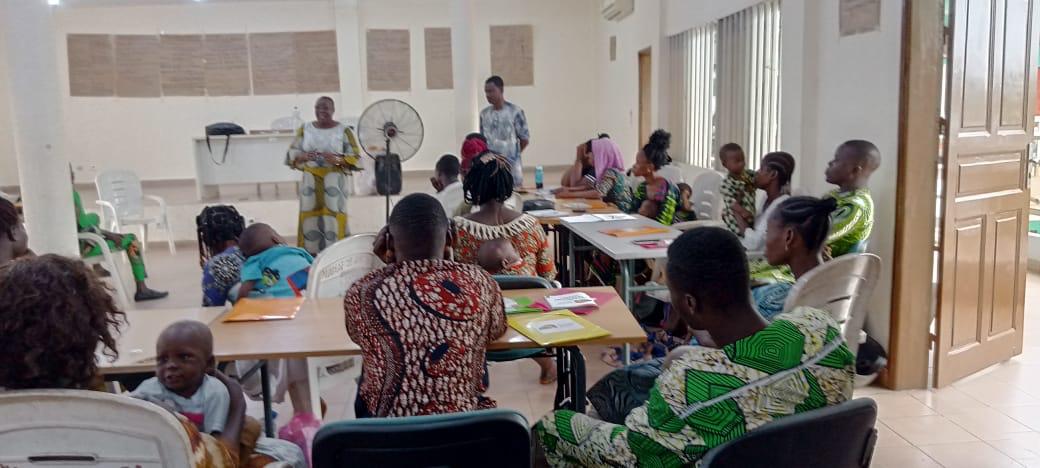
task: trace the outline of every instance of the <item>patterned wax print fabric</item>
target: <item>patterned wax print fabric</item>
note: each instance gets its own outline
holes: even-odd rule
[[[756,287],[751,290],[753,302],[761,316],[768,321],[774,320],[783,310],[787,298],[793,286],[793,282],[777,282]]]
[[[838,348],[827,348],[828,343],[843,339],[839,327],[827,312],[809,308],[799,308],[780,316],[763,330],[718,349],[698,347],[676,359],[656,380],[645,404],[631,411],[621,426],[567,410],[554,411],[543,418],[534,429],[551,466],[646,466],[677,467],[697,462],[708,450],[779,418],[844,402],[852,396],[854,357],[842,341]],[[819,361],[768,385],[752,385],[762,379],[799,366],[829,349],[833,349]],[[725,396],[713,405],[696,410],[686,418],[679,418],[692,405]]]
[[[96,234],[103,238],[110,251],[121,251],[125,252],[129,261],[134,280],[138,282],[143,281],[147,278],[147,274],[140,245],[134,234],[121,234],[121,242],[117,243],[106,236],[100,225],[100,217],[95,213],[86,212],[79,194],[73,189],[73,198],[78,232]],[[81,256],[86,259],[103,255],[103,247],[90,242],[81,240],[79,244]]]
[[[648,184],[644,181],[634,190],[632,204],[629,208],[628,212],[637,212],[644,201],[649,200],[656,202],[658,205],[657,215],[652,218],[656,221],[666,226],[673,224],[675,213],[678,207],[680,195],[677,186],[665,180],[656,191],[648,193]]]
[[[607,203],[613,203],[620,211],[625,212],[632,211],[632,193],[630,189],[627,185],[625,176],[623,172],[614,168],[609,168],[603,172],[602,177],[594,183],[594,187],[601,195],[603,201]]]
[[[524,264],[518,268],[504,273],[509,274],[515,273],[526,276],[539,276],[551,281],[555,279],[557,273],[555,264],[550,251],[548,238],[535,217],[525,214],[508,223],[497,226],[486,225],[461,217],[453,218],[456,229],[455,252],[457,262],[477,265],[478,251],[485,242],[500,238],[509,239]]]
[[[203,267],[202,285],[203,295],[202,305],[206,307],[213,306],[222,306],[231,299],[229,295],[233,287],[239,284],[241,271],[245,258],[238,246],[234,246],[210,258]]]
[[[739,226],[736,220],[736,215],[733,211],[731,206],[735,200],[754,217],[756,210],[756,188],[753,183],[754,171],[746,170],[738,176],[727,174],[720,186],[719,190],[722,197],[722,219],[728,229],[740,236]]]
[[[341,124],[328,129],[317,128],[313,122],[308,122],[297,130],[295,139],[287,153],[285,163],[292,168],[303,172],[300,188],[300,210],[297,236],[298,246],[304,248],[312,255],[316,255],[327,246],[349,235],[347,208],[347,201],[350,184],[349,172],[361,169],[359,160],[360,150],[355,136],[351,128]],[[314,151],[343,154],[342,164],[332,165],[323,160],[312,161],[296,164],[292,161],[297,154]]]
[[[826,242],[830,249],[832,259],[850,253],[856,253],[862,251],[871,234],[874,221],[873,217],[874,205],[869,189],[864,188],[846,192],[833,191],[825,195],[837,200],[837,208],[831,213],[831,230]]]
[[[527,119],[523,110],[518,106],[509,102],[505,102],[501,110],[496,110],[493,105],[483,109],[480,114],[480,133],[486,138],[489,149],[505,157],[510,164],[515,186],[520,187],[523,181],[520,140],[529,140],[530,136]]]
[[[356,282],[348,291],[344,299],[346,328],[350,337],[362,350],[363,361],[361,381],[358,394],[359,403],[373,417],[409,416],[456,412],[496,407],[495,402],[483,396],[486,346],[504,333],[506,328],[503,300],[499,287],[491,276],[475,265],[466,265],[446,260],[403,261],[375,270]]]

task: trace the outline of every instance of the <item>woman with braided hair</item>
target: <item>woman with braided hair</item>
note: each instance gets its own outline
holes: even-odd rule
[[[454,245],[456,262],[478,264],[478,252],[485,243],[498,239],[508,239],[523,262],[507,271],[512,274],[542,277],[551,281],[555,279],[556,270],[546,235],[535,217],[505,207],[504,202],[513,195],[514,182],[509,163],[502,156],[490,151],[485,151],[474,158],[463,182],[464,197],[467,203],[480,208],[477,212],[454,218],[456,233]],[[555,380],[556,373],[550,357],[535,358],[541,367],[540,383],[549,384]]]

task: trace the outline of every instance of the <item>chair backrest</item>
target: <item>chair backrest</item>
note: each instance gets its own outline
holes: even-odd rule
[[[788,295],[784,305],[785,313],[799,306],[806,306],[828,311],[843,328],[848,347],[855,354],[858,348],[860,331],[864,324],[868,304],[877,282],[881,266],[880,258],[872,254],[848,254],[826,262],[807,273],[795,283]]]
[[[544,278],[535,276],[496,275],[492,275],[502,290],[529,289],[535,289],[540,288],[549,289],[553,287],[552,283]]]
[[[518,211],[522,211],[523,207],[523,199],[520,194],[515,193],[507,199],[504,204],[507,208]]]
[[[315,436],[312,453],[314,468],[335,468],[365,466],[385,468],[408,467],[478,467],[492,464],[500,468],[528,468],[531,464],[530,430],[526,419],[514,410],[495,409],[442,415],[346,420],[324,425]]]
[[[111,171],[103,171],[96,176],[95,181],[99,200],[105,201],[113,204],[120,219],[127,216],[138,217],[143,215],[143,192],[139,178],[133,171],[125,170],[115,170]]]
[[[107,468],[134,466],[146,468],[191,466],[191,443],[181,423],[169,412],[155,405],[125,396],[85,390],[28,390],[0,392],[0,450],[5,466],[35,466],[39,463],[48,466]]]
[[[372,252],[376,234],[371,233],[353,235],[329,246],[318,255],[311,266],[306,293],[308,298],[319,298],[342,297],[354,282],[375,269],[380,268],[385,264]]]
[[[838,468],[861,468],[870,466],[877,435],[875,427],[877,411],[876,402],[867,398],[861,398],[835,405],[782,418],[759,427],[736,439],[712,449],[700,460],[703,468],[754,467],[773,467],[778,468],[812,466],[822,466]]]
[[[721,174],[713,170],[704,172],[697,176],[690,185],[692,190],[691,201],[699,219],[704,219],[717,220],[721,219],[722,206],[722,201],[721,194],[719,190],[723,179]]]

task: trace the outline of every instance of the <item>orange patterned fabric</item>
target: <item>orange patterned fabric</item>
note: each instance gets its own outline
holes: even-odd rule
[[[497,226],[486,225],[461,217],[456,217],[454,221],[456,226],[455,259],[462,263],[477,264],[477,253],[484,242],[501,238],[509,239],[524,263],[520,268],[508,271],[518,275],[539,276],[551,281],[555,280],[557,273],[550,249],[548,238],[535,217],[525,214],[508,223]]]
[[[234,468],[239,465],[224,445],[211,435],[200,433],[195,425],[186,418],[176,413],[176,416],[184,428],[190,441],[193,457],[193,468]]]

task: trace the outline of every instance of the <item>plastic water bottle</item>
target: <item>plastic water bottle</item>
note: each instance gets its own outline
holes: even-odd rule
[[[543,167],[539,165],[540,166],[536,166],[535,173],[535,183],[537,189],[543,189],[543,178],[544,174],[543,171]]]
[[[294,131],[304,124],[301,114],[297,106],[293,106],[292,123]]]

